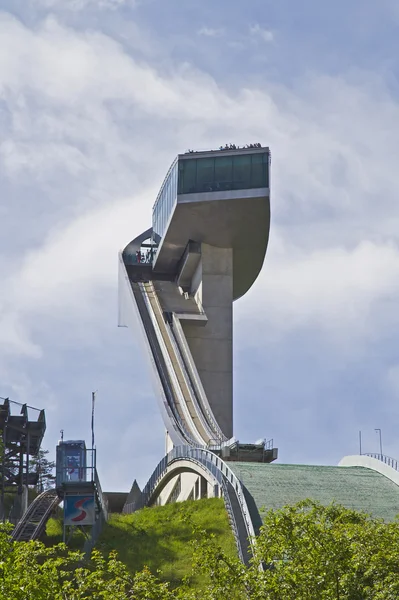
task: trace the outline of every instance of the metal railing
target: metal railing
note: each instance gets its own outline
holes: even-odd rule
[[[154,329],[158,346],[162,354],[166,366],[169,381],[175,391],[175,394],[170,390],[172,396],[168,399],[171,404],[171,410],[184,440],[194,445],[198,444],[198,440],[194,440],[190,431],[188,431],[183,420],[180,416],[175,400],[178,400],[179,404],[187,422],[190,422],[190,416],[183,396],[181,392],[177,377],[171,359],[167,350],[163,336],[160,328],[145,284],[138,284],[140,290],[151,322]]]
[[[179,320],[176,314],[173,314],[172,323],[172,333],[177,341],[177,343],[182,354],[186,369],[192,379],[193,387],[198,397],[198,403],[212,429],[210,440],[217,439],[219,444],[227,440],[223,433],[214,416],[204,389],[196,366],[190,351],[189,347]]]
[[[37,539],[43,530],[47,521],[51,515],[55,507],[59,504],[61,500],[58,496],[56,490],[50,489],[37,496],[30,506],[28,508],[15,528],[12,534],[12,538],[17,541],[25,541]]]
[[[143,335],[143,340],[148,351],[148,356],[150,360],[150,369],[153,376],[153,382],[154,386],[157,390],[156,395],[163,419],[175,443],[191,443],[188,433],[184,431],[184,427],[174,406],[173,395],[166,366],[163,362],[162,352],[157,337],[154,324],[148,311],[148,306],[139,283],[130,282],[123,260],[120,261],[125,285],[125,289],[135,313],[127,313],[129,317],[133,316],[137,320],[128,324],[132,327],[136,327],[137,322]],[[161,394],[158,392],[160,386]]]
[[[194,416],[188,408],[190,419],[190,429],[195,428],[196,434],[200,439],[201,445],[205,446],[208,440],[204,437],[203,432],[211,440],[218,432],[211,428],[209,422],[211,418],[208,411],[209,420],[207,420],[204,411],[206,411],[206,406],[203,405],[203,396],[201,397],[198,385],[199,375],[195,381],[195,374],[193,368],[195,363],[188,363],[188,356],[182,352],[182,338],[176,335],[176,331],[167,322],[165,325],[179,368],[184,379],[189,396],[189,400],[195,413]],[[199,431],[194,419],[198,419],[203,433]],[[184,398],[187,408],[187,399]]]
[[[141,265],[148,266],[148,265],[152,266],[152,262],[156,255],[156,248],[154,245],[154,250],[144,251],[141,250],[142,247],[140,247],[140,261],[137,252],[133,253],[125,253],[123,256],[124,263],[127,265]]]
[[[106,518],[102,511],[98,516],[92,528],[90,537],[86,539],[84,544],[83,551],[86,556],[89,556],[100,535],[105,522]]]
[[[220,445],[226,439],[213,414],[183,334],[178,319],[173,315],[172,325],[164,321],[162,308],[152,282],[132,284],[126,276],[126,283],[133,293],[132,298],[136,305],[156,368],[157,373],[162,385],[168,405],[167,418],[173,421],[173,429],[179,432],[180,439],[178,443],[206,447],[211,439],[216,439]],[[176,372],[176,366],[184,381],[184,389],[182,388]],[[166,343],[170,343],[173,352],[169,353]],[[200,314],[203,309],[198,300],[197,304]],[[164,365],[160,363],[158,352],[162,358]]]
[[[108,520],[108,501],[104,495],[101,486],[98,475],[97,470],[95,470],[94,479],[94,481],[98,497],[101,507],[103,515],[105,520]]]
[[[229,497],[227,485],[224,480],[222,483],[222,489],[223,497],[231,528],[232,528],[234,536],[239,557],[242,562],[244,562],[244,559],[242,550],[241,543],[239,543],[240,538],[236,520],[234,514],[233,508]]]
[[[382,454],[376,453],[363,453],[363,455],[371,457],[376,459],[380,461],[393,468],[394,470],[399,471],[399,462],[398,460],[388,456]]]
[[[177,446],[170,451],[158,464],[143,490],[140,502],[126,504],[122,512],[129,513],[149,505],[156,490],[166,473],[167,468],[174,462],[181,459],[190,461],[206,468],[211,475],[216,479],[222,489],[227,480],[231,485],[236,496],[245,525],[247,541],[251,543],[255,536],[255,533],[247,504],[244,495],[241,483],[237,477],[224,461],[212,452],[206,449],[187,446]],[[236,541],[242,549],[242,542],[236,526],[237,532],[234,532]]]

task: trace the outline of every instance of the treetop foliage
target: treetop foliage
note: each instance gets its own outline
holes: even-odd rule
[[[39,542],[19,543],[10,541],[8,526],[0,526],[0,600],[101,600],[228,600],[395,600],[399,599],[399,521],[388,523],[335,504],[326,507],[309,500],[266,514],[260,534],[254,544],[254,555],[251,565],[245,566],[236,558],[228,557],[218,545],[217,538],[195,530],[193,571],[203,575],[204,585],[200,591],[191,589],[189,579],[174,591],[146,568],[132,576],[113,551],[107,558],[98,550],[94,550],[90,560],[85,560],[81,553],[69,551],[63,543],[49,549]]]

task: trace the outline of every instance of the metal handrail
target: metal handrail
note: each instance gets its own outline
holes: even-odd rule
[[[95,470],[94,477],[94,481],[96,488],[102,511],[105,520],[107,521],[108,519],[108,501],[104,495],[101,486],[97,471],[98,470]]]
[[[35,498],[35,499],[26,511],[12,533],[12,538],[17,541],[30,521],[38,507],[42,505],[44,501],[49,500],[46,510],[38,523],[35,523],[35,527],[29,539],[35,539],[41,532],[41,531],[55,507],[62,501],[58,496],[56,490],[50,488]]]
[[[174,443],[192,443],[188,434],[184,431],[184,427],[177,413],[174,409],[173,400],[173,393],[171,389],[167,370],[163,368],[160,362],[161,349],[157,339],[156,332],[149,329],[149,323],[153,328],[153,324],[139,283],[135,283],[130,280],[121,254],[119,255],[120,271],[120,275],[123,279],[124,287],[134,309],[136,321],[142,333],[144,342],[148,351],[148,355],[151,365],[151,372],[154,376],[154,384],[156,379],[156,387],[160,386],[162,394],[156,393],[156,397],[158,401],[161,412],[166,424],[168,422],[167,428],[174,439]]]
[[[273,438],[270,439],[266,441],[265,439],[265,450],[269,450],[273,449],[274,443],[274,442]]]
[[[90,556],[91,552],[99,537],[101,533],[104,524],[107,519],[102,511],[98,517],[94,524],[92,528],[91,535],[84,543],[83,551],[86,556]]]
[[[394,469],[394,470],[399,471],[399,462],[398,460],[383,454],[375,453],[363,453],[363,455],[371,457],[376,459],[386,464]]]
[[[172,362],[168,352],[153,308],[150,301],[149,296],[144,284],[138,283],[150,318],[156,334],[157,340],[164,358],[167,368],[169,377],[175,390],[179,391],[179,386],[176,374],[174,370]],[[179,424],[179,427],[184,438],[190,443],[194,445],[198,444],[200,442],[192,438],[191,432],[188,432],[185,427],[183,422],[178,413],[176,405],[175,404],[173,413],[176,420]],[[189,414],[183,395],[181,394],[183,398],[179,398],[179,403],[188,422],[190,421],[191,417]]]
[[[228,492],[227,486],[225,480],[222,483],[222,490],[225,506],[228,514],[231,527],[233,531],[234,536],[239,557],[242,562],[244,562],[244,558],[240,541],[239,532],[231,503]]]
[[[219,444],[228,439],[225,437],[214,416],[200,378],[198,372],[197,368],[191,354],[179,320],[177,315],[173,312],[173,323],[172,332],[175,337],[177,337],[177,342],[183,355],[183,359],[188,365],[188,369],[193,379],[193,385],[199,397],[199,406],[204,412],[213,430],[210,439],[217,439]]]
[[[39,523],[36,527],[31,537],[31,540],[36,539],[41,533],[54,509],[60,504],[61,500],[58,496],[56,492],[52,502],[48,506],[44,514]]]
[[[143,284],[139,283],[137,285],[146,308],[148,317],[154,329],[156,342],[165,361],[168,379],[170,380],[170,367],[168,368],[167,360],[170,359],[168,354],[166,351],[166,357],[160,342],[162,336],[155,316],[149,300],[148,295],[145,291]],[[170,415],[174,420],[181,437],[188,443],[196,443],[191,438],[189,432],[185,430],[184,424],[179,414],[173,399],[173,392],[170,388],[168,392],[172,395],[171,399],[167,393],[166,397],[170,411]],[[148,337],[148,332],[145,327],[146,334]],[[157,365],[157,371],[159,371],[159,365]],[[143,324],[145,328],[144,321]]]
[[[194,408],[197,417],[200,421],[202,427],[209,437],[209,439],[218,438],[220,444],[227,439],[218,425],[214,417],[187,345],[177,315],[172,312],[172,327],[167,323],[164,324],[179,367],[190,395],[190,399]],[[187,420],[190,425],[190,433],[194,429],[197,439],[194,445],[201,445],[206,446],[207,441],[199,431],[188,408],[184,395],[182,393],[182,408]],[[141,284],[142,288],[145,292],[145,299],[148,310],[154,312],[154,308],[149,298],[149,293],[159,313],[162,314],[162,309],[152,281],[150,284]],[[172,368],[171,378],[175,380],[175,372],[169,354],[165,348],[167,355],[165,359],[169,368],[168,369]],[[153,317],[157,320],[155,315],[150,315],[157,333],[162,336],[162,340],[158,341],[164,345],[163,335],[157,322],[155,324]],[[180,389],[180,383],[177,388]]]
[[[137,281],[137,290],[132,286],[125,267],[124,271],[125,279],[133,300],[138,310],[139,318],[148,341],[151,354],[155,355],[152,346],[156,344],[167,368],[161,368],[168,382],[166,390],[159,372],[160,366],[154,355],[153,359],[165,393],[165,405],[168,405],[167,418],[174,420],[173,427],[179,435],[180,441],[177,443],[207,447],[209,441],[206,436],[210,439],[217,439],[219,444],[227,441],[215,418],[211,409],[201,382],[192,360],[187,360],[187,353],[181,338],[178,320],[174,315],[174,327],[165,322],[166,332],[174,351],[175,357],[185,381],[195,413],[195,415],[191,415],[185,398],[176,375],[175,370],[165,344],[164,336],[157,318],[156,313],[162,314],[160,303],[152,282],[142,283]],[[195,422],[196,417],[201,423],[201,427],[206,435],[202,434]],[[151,323],[154,333],[148,330],[147,321]],[[177,408],[178,403],[181,407],[182,417]],[[140,295],[140,304],[140,308],[138,295]],[[145,315],[141,314],[145,309]]]
[[[206,419],[202,406],[202,402],[197,397],[199,388],[194,384],[199,382],[197,381],[193,382],[195,375],[195,373],[187,368],[187,355],[184,354],[180,345],[181,339],[177,339],[176,332],[167,322],[166,327],[169,334],[171,343],[174,349],[179,366],[183,375],[191,397],[191,401],[195,410],[196,416],[200,421],[203,429],[211,440],[216,432],[210,428],[210,424]],[[193,420],[193,416],[190,414],[192,424],[197,430],[197,428]],[[201,434],[203,445],[207,443]],[[205,405],[204,408],[206,410]]]

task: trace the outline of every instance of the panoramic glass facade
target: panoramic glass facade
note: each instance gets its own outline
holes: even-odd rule
[[[215,156],[209,156],[176,160],[171,167],[165,179],[154,206],[153,211],[153,226],[154,238],[157,243],[163,235],[176,202],[178,194],[184,194],[249,189],[269,187],[269,152],[263,152],[240,154],[226,156],[223,152],[214,152]]]
[[[153,209],[153,229],[155,236],[162,237],[172,210],[176,202],[177,192],[178,164],[176,160],[172,165],[165,179],[162,187],[159,193]]]
[[[184,194],[221,191],[260,188],[269,186],[269,154],[265,152],[261,153],[224,156],[222,152],[215,157],[191,158],[179,161],[178,186],[178,194]]]

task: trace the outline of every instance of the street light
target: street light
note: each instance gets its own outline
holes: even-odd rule
[[[381,457],[383,455],[382,448],[382,436],[381,429],[379,428],[375,428],[375,432],[378,433],[379,433],[380,452]]]

